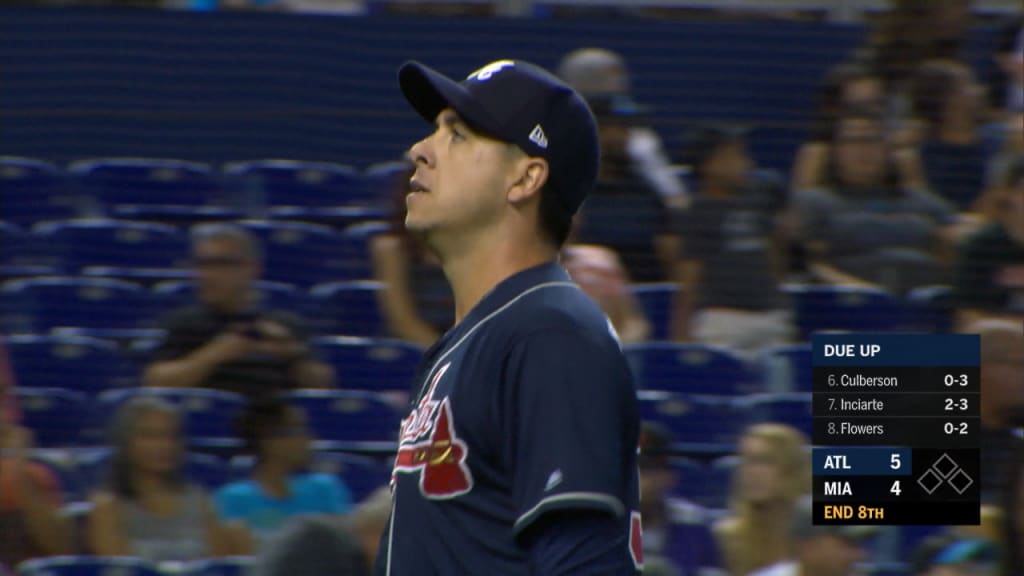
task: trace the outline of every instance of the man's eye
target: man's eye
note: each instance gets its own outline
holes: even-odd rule
[[[452,140],[464,140],[465,137],[463,133],[459,130],[455,128],[451,128],[451,134]]]

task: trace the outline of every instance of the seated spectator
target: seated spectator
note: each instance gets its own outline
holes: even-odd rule
[[[627,149],[629,131],[638,113],[636,104],[621,97],[603,97],[589,102],[597,120],[601,154],[600,167],[596,184],[578,214],[574,235],[576,242],[603,246],[613,250],[620,256],[630,278],[635,282],[659,282],[668,280],[675,258],[676,240],[671,231],[670,207],[631,167]]]
[[[1014,167],[1021,157],[1024,157],[1024,109],[1013,113],[1007,114],[1002,126],[1000,136],[1002,140],[998,151],[990,161],[987,168],[985,196],[978,202],[977,211],[989,218],[998,217],[997,199],[1007,188],[1012,186],[1011,180]]]
[[[994,56],[998,71],[998,77],[991,85],[992,90],[991,97],[992,105],[999,110],[1008,111],[1024,111],[1024,19],[1018,14],[1015,18],[1005,23],[1000,29]]]
[[[1003,550],[1006,552],[1002,576],[1010,576],[1024,574],[1024,446],[1018,448],[1016,456],[1011,460],[1010,471],[1003,503],[1003,520],[1004,524],[1002,534]]]
[[[828,525],[814,526],[813,521],[813,507],[810,498],[801,498],[796,505],[789,520],[789,537],[793,540],[795,551],[792,558],[753,572],[749,576],[853,576],[855,565],[867,558],[866,539],[876,533],[874,528],[863,526],[836,526]]]
[[[992,212],[997,216],[994,221],[974,232],[961,244],[953,284],[957,326],[964,327],[981,318],[998,317],[1019,321],[1024,319],[1024,155],[1018,157],[1008,171],[1006,187],[1000,187],[992,199]]]
[[[408,178],[402,178],[402,185],[392,193],[394,202],[390,232],[372,237],[370,248],[374,277],[385,285],[379,304],[392,337],[429,347],[454,324],[454,299],[450,286],[436,257],[416,238],[406,230],[404,223],[407,209],[405,204],[409,178],[414,170],[410,163]]]
[[[754,354],[763,348],[788,343],[794,335],[791,312],[779,285],[785,272],[784,257],[788,244],[781,197],[751,178],[752,164],[742,132],[721,127],[699,129],[691,140],[688,160],[694,173],[696,188],[692,204],[680,217],[679,235],[681,239],[676,277],[683,288],[675,294],[673,328],[675,339],[731,347],[742,353]]]
[[[642,427],[640,442],[639,469],[641,514],[643,519],[643,545],[645,565],[650,561],[659,560],[675,569],[676,573],[688,574],[691,568],[714,568],[720,565],[716,545],[707,524],[708,519],[703,509],[684,500],[670,497],[670,492],[677,482],[691,480],[678,478],[669,461],[671,440],[669,432],[659,425],[645,422]]]
[[[788,533],[796,502],[811,492],[811,464],[806,450],[807,441],[803,434],[791,427],[779,424],[761,424],[752,427],[742,437],[739,444],[740,461],[733,479],[730,500],[730,514],[714,525],[714,533],[730,574],[746,574],[793,558],[796,552],[795,543]]]
[[[589,102],[610,96],[631,97],[631,80],[625,61],[621,55],[603,48],[581,48],[566,54],[559,64],[558,75],[581,94]],[[659,136],[651,127],[635,122],[629,126],[625,149],[632,169],[673,209],[684,208],[687,202],[686,189],[683,183],[676,175]]]
[[[888,160],[882,125],[877,117],[859,112],[847,112],[838,120],[832,146],[832,164],[828,189],[798,191],[794,197],[801,237],[808,255],[810,270],[819,280],[829,284],[883,287],[899,295],[917,286],[943,284],[948,278],[944,258],[955,214],[948,204],[927,191],[908,188],[899,183]]]
[[[183,476],[183,452],[179,415],[173,406],[157,398],[139,397],[129,401],[121,407],[115,417],[112,440],[113,450],[108,488],[92,496],[93,509],[88,519],[87,540],[89,549],[98,556],[135,556],[154,562],[183,561],[248,553],[249,544],[243,531],[230,528],[221,522],[203,489],[188,483]]]
[[[976,210],[978,200],[984,191],[986,167],[994,151],[990,143],[984,141],[980,127],[983,119],[983,93],[969,67],[957,61],[928,61],[918,70],[914,83],[914,102],[915,114],[924,124],[924,136],[921,148],[921,154],[925,175],[932,190],[962,211]]]
[[[166,334],[154,352],[152,361],[146,368],[143,378],[145,386],[186,388],[197,387],[212,388],[243,394],[250,398],[294,388],[320,388],[333,386],[334,374],[332,368],[316,358],[308,346],[302,320],[286,312],[263,308],[252,288],[260,273],[260,249],[255,238],[241,227],[229,224],[198,225],[193,231],[193,253],[199,302],[173,312],[165,324]]]
[[[329,518],[303,518],[293,523],[261,553],[258,561],[255,576],[369,576],[385,529],[391,512],[391,495],[389,487],[382,487],[360,505],[347,517]]]
[[[10,391],[13,387],[13,374],[4,348],[0,344],[0,535],[0,573],[4,573],[2,565],[16,566],[19,562],[33,558],[72,553],[72,526],[61,514],[61,488],[55,477],[44,467],[31,461],[32,435],[30,431],[17,425],[17,409]]]
[[[597,246],[572,244],[563,249],[561,260],[572,278],[586,294],[599,304],[613,325],[622,343],[628,344],[646,341],[650,332],[650,325],[629,289],[630,281],[618,255],[609,249]]]
[[[245,441],[248,450],[256,456],[256,462],[251,479],[234,482],[223,487],[216,494],[215,501],[221,517],[229,521],[239,521],[246,525],[257,539],[264,543],[283,528],[291,518],[304,515],[331,514],[344,514],[351,508],[351,496],[348,490],[336,477],[325,474],[306,473],[309,464],[311,439],[304,414],[301,409],[289,405],[284,400],[269,398],[252,402],[240,419],[240,435]]]

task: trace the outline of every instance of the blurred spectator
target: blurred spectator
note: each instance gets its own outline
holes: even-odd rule
[[[1024,19],[1018,15],[1015,19],[1006,23],[1000,30],[994,57],[997,65],[997,77],[991,84],[991,103],[997,110],[1024,111]]]
[[[454,324],[454,299],[451,289],[438,260],[421,242],[405,229],[407,185],[415,167],[410,163],[408,172],[397,189],[392,191],[393,201],[391,228],[388,233],[375,235],[372,239],[370,246],[374,277],[385,285],[379,304],[386,320],[390,334],[394,337],[428,347]]]
[[[792,315],[780,287],[785,272],[784,255],[788,246],[788,228],[785,224],[782,194],[773,194],[770,187],[752,179],[752,165],[743,132],[722,127],[705,127],[694,133],[687,155],[695,177],[696,189],[692,204],[680,217],[679,235],[682,239],[676,277],[683,288],[675,294],[673,326],[675,339],[683,341],[695,340],[705,343],[730,347],[752,355],[761,349],[789,342],[793,336]]]
[[[788,426],[779,424],[760,424],[749,429],[740,440],[739,449],[740,460],[733,479],[730,500],[730,514],[714,526],[715,535],[731,574],[746,574],[793,558],[797,549],[789,533],[794,504],[811,491],[811,466],[807,451],[807,440],[802,433]]]
[[[790,521],[789,534],[794,543],[795,551],[793,558],[753,572],[749,576],[853,576],[855,564],[867,558],[866,539],[875,534],[875,530],[866,526],[849,526],[813,525],[813,506],[810,498],[801,498],[794,508]]]
[[[1013,184],[1012,180],[1014,167],[1024,155],[1024,108],[1019,111],[1006,115],[1000,135],[1002,139],[999,150],[989,162],[987,169],[986,182],[986,191],[978,206],[978,212],[989,218],[998,218],[999,208],[993,204],[998,203],[998,198],[1008,188],[1012,188]]]
[[[559,64],[558,75],[590,101],[611,96],[631,97],[631,82],[628,69],[622,56],[607,49],[591,47],[578,49],[565,55]],[[686,207],[686,189],[673,170],[660,138],[652,128],[635,123],[629,126],[625,144],[625,150],[633,170],[641,177],[673,208]]]
[[[630,281],[618,256],[612,250],[597,246],[572,244],[563,249],[560,259],[572,278],[588,296],[597,302],[608,317],[616,331],[621,342],[625,344],[638,343],[647,340],[650,332],[650,326],[632,293],[629,289]]]
[[[952,536],[925,543],[923,552],[918,552],[920,556],[914,564],[914,576],[999,576],[1001,555],[998,546],[990,541],[982,539],[968,539]]]
[[[961,245],[954,278],[954,302],[957,312],[957,325],[964,327],[983,317],[1002,317],[1019,321],[1024,319],[1024,154],[1017,157],[1007,171],[1007,186],[993,189],[990,211],[996,216],[995,221],[980,229],[966,239]]]
[[[1009,478],[1003,506],[1004,516],[1003,541],[1005,553],[1003,576],[1012,576],[1024,574],[1024,447],[1018,447],[1018,452],[1011,462]]]
[[[927,191],[905,187],[901,182],[890,164],[881,121],[871,114],[854,111],[846,113],[838,120],[834,136],[828,189],[798,191],[794,197],[802,239],[808,254],[810,271],[820,280],[828,284],[882,286],[900,295],[913,287],[945,283],[949,277],[944,259],[955,214],[948,204]]]
[[[61,514],[61,488],[55,477],[44,467],[29,460],[33,442],[31,431],[18,426],[13,396],[10,392],[13,388],[13,376],[5,349],[0,343],[0,536],[0,574],[4,565],[15,566],[20,562],[30,558],[71,553],[72,543],[72,526]]]
[[[655,423],[645,422],[641,428],[639,466],[640,471],[641,511],[643,519],[643,546],[645,563],[655,560],[663,561],[667,568],[672,567],[680,574],[691,573],[683,567],[711,568],[720,566],[720,561],[712,534],[708,528],[706,514],[702,508],[684,500],[671,497],[671,492],[677,482],[694,480],[678,478],[670,462],[671,436],[665,428]]]
[[[964,211],[977,209],[976,202],[984,190],[986,166],[993,153],[991,142],[986,142],[980,129],[983,118],[984,104],[982,88],[976,81],[970,67],[952,60],[939,60],[924,63],[915,75],[913,87],[914,111],[917,118],[923,122],[924,133],[921,148],[922,163],[928,183],[937,194]]]
[[[289,519],[302,515],[343,514],[351,508],[351,496],[347,488],[333,475],[304,473],[309,466],[311,438],[303,411],[278,398],[269,398],[252,402],[240,419],[239,428],[248,450],[256,456],[256,462],[251,479],[234,482],[222,487],[217,493],[215,499],[221,517],[229,521],[239,521],[245,524],[259,541],[264,543],[283,528]]]
[[[597,120],[601,154],[600,169],[595,187],[579,211],[574,232],[574,242],[599,245],[612,249],[621,257],[631,279],[635,282],[658,282],[667,280],[674,264],[677,240],[672,234],[670,209],[661,196],[631,167],[627,149],[630,131],[640,112],[636,104],[623,96],[591,97],[589,104]]]
[[[314,356],[307,342],[302,321],[289,313],[263,308],[252,287],[262,271],[260,249],[255,238],[241,227],[230,224],[206,224],[194,227],[192,247],[199,303],[172,312],[165,324],[166,334],[154,352],[153,360],[144,373],[144,385],[156,387],[202,387],[219,389],[254,397],[295,388],[317,388],[333,386],[334,370]]]
[[[981,334],[981,386],[980,407],[981,437],[980,441],[982,466],[981,483],[981,499],[984,504],[999,504],[1009,478],[1009,466],[1012,459],[1017,455],[1024,442],[1014,429],[1024,426],[1024,329],[1021,324],[1002,320],[982,320],[966,328],[969,333]]]
[[[355,509],[349,516],[340,518],[302,518],[293,523],[263,551],[257,562],[255,576],[369,576],[384,531],[391,512],[391,495],[389,487],[382,487]]]
[[[248,553],[249,544],[243,531],[230,528],[221,522],[203,489],[188,483],[184,476],[183,463],[184,449],[182,444],[179,414],[173,406],[157,398],[137,397],[124,404],[115,416],[112,438],[113,447],[109,486],[92,497],[93,509],[88,519],[87,540],[90,551],[101,556],[137,556],[154,562],[181,561]]]

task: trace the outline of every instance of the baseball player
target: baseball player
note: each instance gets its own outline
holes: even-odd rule
[[[393,507],[377,560],[378,576],[635,575],[642,565],[637,473],[638,409],[631,376],[614,331],[600,309],[574,285],[556,259],[574,214],[595,182],[599,153],[594,118],[580,96],[550,73],[523,61],[501,60],[486,65],[458,83],[415,61],[405,64],[398,72],[401,90],[414,109],[436,129],[409,150],[417,168],[410,182],[406,225],[439,257],[456,299],[456,325],[426,352],[417,375],[411,411],[402,424],[400,444],[393,472]]]

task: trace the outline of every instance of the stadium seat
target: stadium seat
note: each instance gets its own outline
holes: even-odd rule
[[[36,445],[43,448],[56,447],[71,447],[80,445],[93,439],[89,433],[89,427],[92,422],[92,405],[85,394],[57,388],[16,388],[15,393],[22,412],[22,424],[34,432]]]
[[[144,286],[150,286],[162,282],[176,280],[187,280],[193,276],[193,272],[187,269],[169,268],[126,268],[106,266],[90,266],[82,269],[81,274],[88,277],[110,278],[139,283]]]
[[[692,458],[677,456],[669,459],[669,465],[676,475],[676,482],[670,495],[697,503],[701,502],[705,492],[706,474],[704,466],[699,462]]]
[[[339,381],[344,388],[380,392],[394,391],[407,393],[412,387],[416,369],[422,357],[423,349],[416,345],[399,340],[338,336],[315,339],[315,344],[325,360],[334,367]]]
[[[6,338],[4,342],[8,350],[18,386],[24,388],[63,388],[90,395],[94,395],[123,383],[124,366],[116,345],[112,342],[86,337],[46,335],[13,335]]]
[[[377,489],[388,484],[390,480],[391,470],[389,466],[370,456],[325,450],[314,450],[309,471],[337,476],[344,483],[351,493],[354,502],[359,502],[369,496]],[[250,478],[255,464],[255,458],[250,455],[240,455],[231,459],[230,464],[232,479],[237,480]]]
[[[729,396],[755,391],[756,383],[753,370],[738,356],[724,348],[699,344],[687,344],[668,342],[652,342],[625,346],[624,350],[634,370],[638,388],[649,390],[661,390],[689,394],[703,394]]]
[[[319,313],[310,319],[317,327],[320,332],[341,335],[371,337],[384,337],[387,333],[387,327],[378,302],[378,294],[386,286],[381,282],[366,280],[334,282],[314,286],[310,292],[315,308]]]
[[[791,286],[784,286],[785,292],[790,296],[794,304],[797,322],[802,340],[809,341],[812,334],[819,331],[842,331],[875,332],[891,331],[899,328],[905,320],[904,309],[899,300],[884,290],[864,287],[842,286]]]
[[[179,576],[247,576],[253,573],[253,569],[255,565],[255,557],[229,557],[225,558],[208,559],[193,561],[186,564],[175,574]]]
[[[195,452],[190,452],[185,455],[185,478],[188,482],[201,486],[210,491],[215,490],[230,480],[229,468],[221,459],[214,455]],[[107,484],[110,471],[112,452],[111,448],[91,448],[80,450],[77,456],[77,465],[84,493],[101,488]]]
[[[232,221],[245,218],[248,214],[239,209],[221,206],[189,206],[167,205],[148,205],[144,206],[120,206],[116,208],[114,215],[119,218],[130,220],[142,220],[184,227],[204,223]]]
[[[141,206],[171,205],[196,207],[206,205],[214,198],[220,187],[214,173],[207,164],[171,159],[133,158],[84,159],[73,163],[69,166],[69,171],[75,180],[81,193],[93,199],[105,209],[108,215],[121,216],[121,210],[132,210]]]
[[[386,233],[391,229],[391,223],[378,220],[364,222],[347,227],[342,234],[344,266],[347,272],[347,278],[358,279],[370,279],[374,277],[372,268],[370,244],[374,236]]]
[[[60,275],[60,270],[52,266],[38,265],[0,265],[0,283],[12,280],[35,278],[45,276]]]
[[[255,202],[270,207],[321,208],[339,206],[358,205],[361,199],[362,177],[359,171],[350,166],[331,163],[319,163],[290,160],[256,160],[229,164],[224,167],[224,174],[237,184],[258,195]]]
[[[391,210],[396,203],[397,194],[406,190],[414,169],[413,163],[404,161],[392,161],[373,164],[366,169],[364,176],[365,182],[364,189],[366,193],[364,200],[368,205],[379,205]]]
[[[89,556],[60,556],[26,561],[18,566],[18,576],[167,576],[154,564],[136,557],[108,557],[104,558]]]
[[[914,314],[915,320],[911,327],[915,330],[930,333],[948,333],[952,331],[953,325],[954,302],[953,287],[937,285],[920,287],[912,290],[908,295],[909,304]]]
[[[738,401],[750,411],[752,423],[763,423],[768,422],[786,424],[804,433],[810,441],[813,435],[812,416],[812,402],[810,393],[780,393],[776,394],[760,394],[751,396]]]
[[[688,454],[713,454],[730,452],[747,422],[747,416],[735,402],[721,397],[686,395],[657,391],[643,391],[638,393],[642,419],[661,423],[670,431],[675,449]]]
[[[315,208],[309,208],[290,206],[270,207],[268,217],[275,220],[287,220],[300,221],[326,225],[330,226],[335,229],[342,230],[349,226],[368,221],[372,221],[387,217],[386,209],[368,206],[350,206]]]
[[[774,347],[765,351],[762,357],[762,365],[768,392],[811,392],[813,388],[812,353],[810,344],[804,343]]]
[[[651,330],[650,341],[664,341],[671,340],[671,322],[672,300],[675,293],[679,288],[676,283],[655,283],[635,284],[630,288],[640,307],[650,324]]]
[[[45,253],[46,263],[61,267],[69,271],[80,271],[90,266],[102,266],[120,268],[170,268],[183,266],[188,256],[186,238],[179,230],[169,225],[144,222],[101,219],[82,219],[42,223],[34,227],[32,231],[35,241]]]
[[[254,220],[244,220],[239,223],[256,236],[261,242],[264,254],[264,279],[294,284],[306,288],[319,283],[355,278],[348,276],[344,265],[343,246],[340,236],[329,227],[301,222]]]
[[[184,420],[184,430],[189,448],[218,450],[235,448],[242,444],[235,437],[235,420],[244,407],[244,399],[239,395],[217,390],[197,389],[145,388],[132,389],[107,391],[99,396],[99,405],[101,413],[107,415],[115,413],[123,403],[136,396],[153,396],[164,400],[178,407]]]
[[[60,448],[37,448],[32,450],[29,457],[32,462],[42,465],[56,478],[60,485],[62,502],[67,503],[78,501],[82,499],[82,484],[80,474],[75,456],[76,449]]]
[[[11,222],[0,221],[0,265],[9,266],[34,264],[34,254],[31,249],[31,239],[23,228]]]
[[[288,401],[301,408],[306,412],[315,437],[320,439],[316,446],[327,449],[369,451],[393,449],[398,438],[400,414],[380,396],[373,392],[354,390],[298,390],[285,394]]]
[[[151,322],[152,313],[150,296],[139,284],[103,278],[66,277],[58,276],[9,281],[0,287],[0,323],[10,332],[45,332],[52,329],[65,326],[91,328],[101,330],[123,330],[147,327]]]
[[[728,505],[728,500],[740,460],[740,456],[732,455],[716,458],[707,470],[706,482],[702,504],[712,509],[725,509]]]
[[[797,150],[806,136],[806,130],[802,127],[796,128],[789,126],[758,126],[752,132],[748,140],[751,157],[760,166],[774,170],[783,175],[788,175],[792,168],[792,164]]]
[[[48,162],[36,159],[5,156],[0,158],[0,189],[3,197],[2,216],[4,220],[26,227],[41,221],[74,218],[80,215],[81,209],[78,199],[71,191],[66,178],[59,168]]]
[[[304,316],[314,311],[305,292],[288,283],[262,280],[254,282],[253,288],[259,297],[262,308],[287,311],[300,316]],[[196,304],[198,301],[193,291],[194,283],[190,280],[172,280],[156,284],[152,290],[155,301],[164,312],[169,312],[180,307]]]

